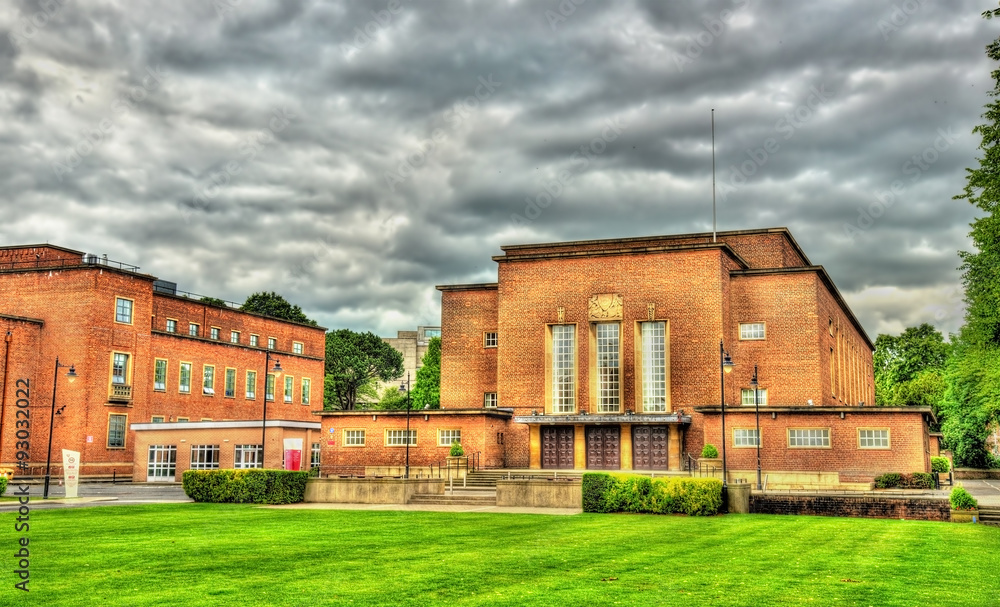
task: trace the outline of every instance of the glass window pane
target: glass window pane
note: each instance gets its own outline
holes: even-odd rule
[[[666,375],[665,322],[643,322],[641,328],[642,350],[642,372],[643,410],[647,412],[666,412]]]
[[[552,330],[552,358],[553,362],[552,375],[552,393],[553,413],[569,413],[575,411],[575,325],[553,325]]]

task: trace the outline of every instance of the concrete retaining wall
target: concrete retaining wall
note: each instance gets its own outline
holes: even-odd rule
[[[318,503],[406,504],[414,494],[444,494],[445,481],[441,479],[399,479],[387,478],[383,479],[363,478],[312,478],[307,482],[304,501]]]
[[[582,480],[523,479],[515,480],[497,480],[496,485],[497,506],[554,508],[580,508],[582,504]]]
[[[1000,469],[983,469],[961,468],[957,468],[953,470],[954,478],[958,480],[967,479],[1000,479]]]
[[[755,494],[750,497],[750,513],[809,515],[872,518],[890,518],[916,520],[950,521],[950,505],[947,498],[821,495],[793,495]]]

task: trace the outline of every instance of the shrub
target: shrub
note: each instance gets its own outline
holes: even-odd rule
[[[250,470],[189,470],[183,473],[183,487],[188,497],[198,502],[225,503],[254,503],[277,504],[297,503],[303,501],[306,483],[310,473],[303,471],[248,469]]]
[[[700,457],[705,458],[713,459],[718,457],[719,453],[717,449],[714,445],[709,444],[705,444]]]
[[[885,473],[875,478],[875,484],[876,488],[894,488],[899,486],[902,480],[902,475],[898,473]]]
[[[464,456],[464,450],[461,445],[458,441],[453,441],[450,448],[450,457],[459,457]]]
[[[0,497],[4,494],[8,484],[8,480],[6,476],[0,476]]]
[[[875,478],[875,484],[876,488],[886,489],[891,488],[921,488],[926,489],[933,488],[933,478],[930,473],[916,472],[911,474],[887,473],[881,475]]]
[[[907,476],[909,476],[908,482],[904,486],[908,488],[924,488],[929,489],[934,487],[933,477],[932,477],[931,473],[915,472]]]
[[[583,511],[588,512],[620,512],[665,514],[680,513],[696,516],[716,514],[722,506],[721,490],[722,484],[719,479],[707,478],[652,478],[636,475],[612,475],[604,473],[586,473],[583,477],[582,491],[583,497]]]
[[[951,507],[955,510],[975,510],[978,506],[978,501],[961,486],[957,486],[951,491],[950,498]]]
[[[950,461],[947,457],[939,456],[935,456],[931,458],[932,471],[934,472],[947,474],[951,469],[951,465]]]

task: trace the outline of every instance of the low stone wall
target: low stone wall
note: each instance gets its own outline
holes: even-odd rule
[[[950,521],[950,505],[947,498],[874,496],[853,496],[814,494],[789,495],[781,494],[752,494],[750,500],[750,512],[760,514],[782,514],[874,518],[890,518],[916,520]]]
[[[307,482],[304,501],[316,503],[402,504],[406,504],[414,494],[444,494],[445,481],[441,479],[363,478],[312,478]]]
[[[962,468],[956,468],[953,472],[955,479],[959,480],[966,479],[970,480],[977,479],[1000,479],[1000,469],[984,469]]]
[[[496,485],[497,506],[555,508],[582,508],[582,480],[524,479],[515,480],[497,480]]]

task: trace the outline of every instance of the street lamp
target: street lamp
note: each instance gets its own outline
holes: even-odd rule
[[[753,376],[750,382],[754,389],[754,397],[756,424],[756,442],[757,490],[762,491],[761,474],[761,467],[760,450],[761,442],[759,418],[758,378],[757,366],[755,363]]]
[[[410,411],[411,407],[410,390],[410,375],[408,371],[407,375],[406,382],[400,384],[399,390],[406,393],[406,427],[405,460],[405,469],[404,478],[409,478],[409,451],[410,441]]]
[[[48,444],[46,466],[46,471],[43,494],[43,499],[48,499],[50,480],[52,442],[54,427],[54,418],[56,414],[55,403],[56,405],[56,390],[58,382],[58,370],[61,368],[68,368],[67,377],[71,384],[78,376],[75,371],[74,365],[68,365],[60,364],[57,356],[55,363],[53,390],[50,418],[50,429],[48,439]]]
[[[728,494],[727,471],[726,444],[727,440],[725,422],[726,405],[725,404],[725,375],[732,371],[734,364],[729,354],[724,349],[724,345],[722,340],[720,340],[720,383],[721,405],[722,443],[723,484],[722,489],[722,504],[723,512],[728,512]]]
[[[271,393],[272,399],[276,391],[277,381],[283,371],[280,365],[280,360],[276,359],[274,367],[269,372],[270,360],[270,351],[266,351],[265,366],[265,384],[262,423],[262,437],[260,457],[261,469],[265,468],[264,463],[266,425],[267,413],[268,392],[267,387],[269,373],[274,375],[274,386]]]

